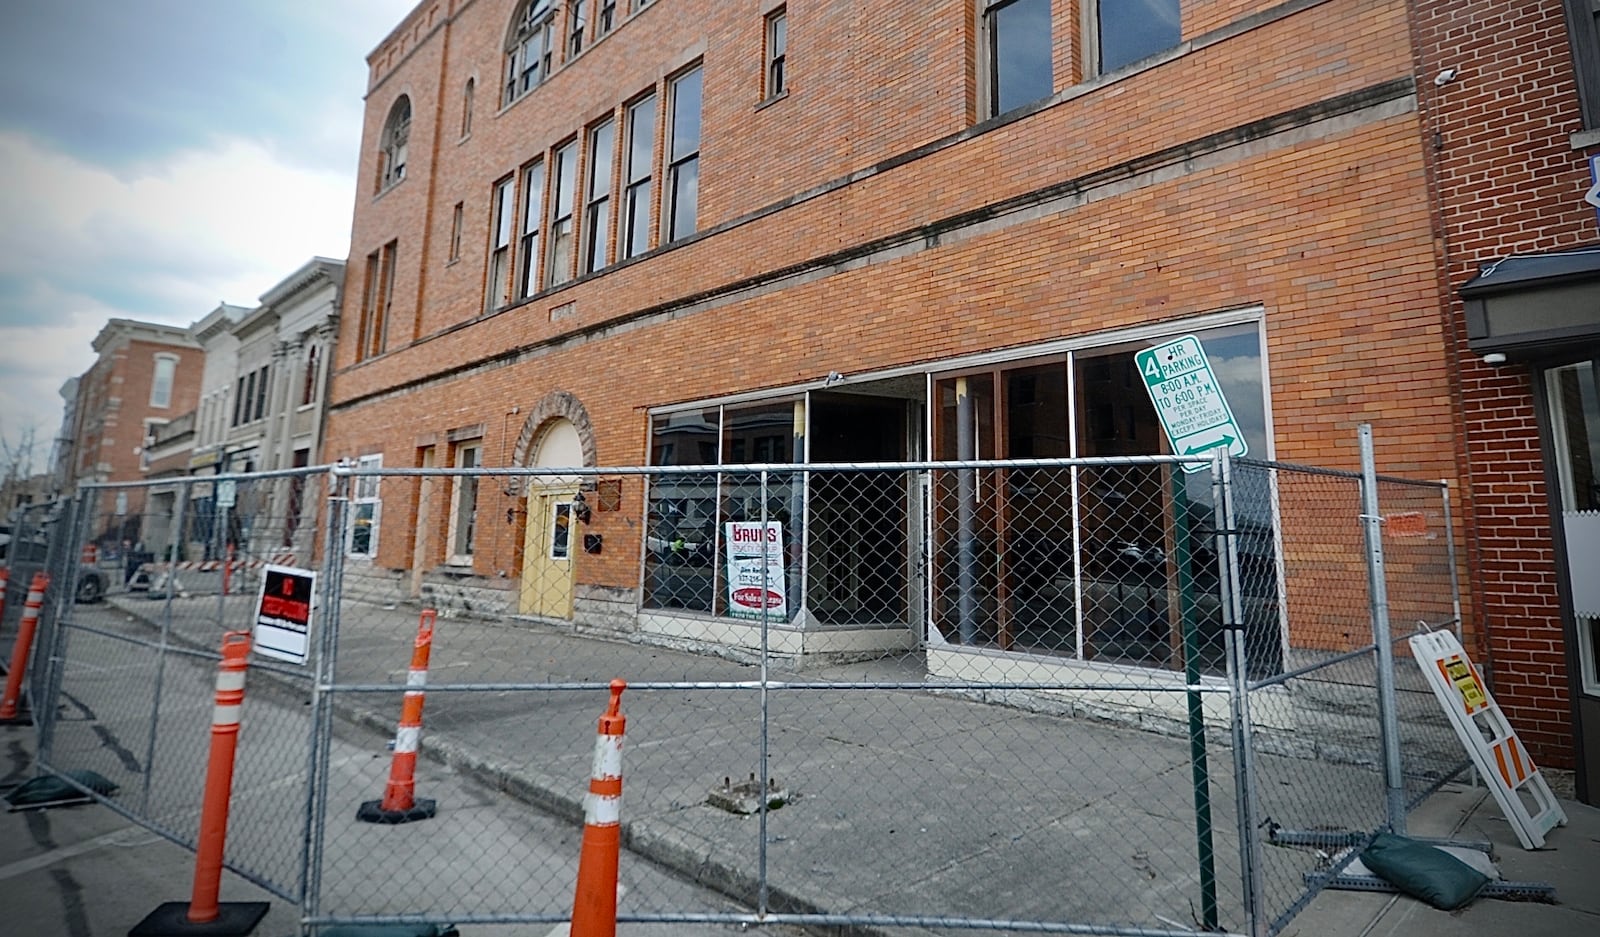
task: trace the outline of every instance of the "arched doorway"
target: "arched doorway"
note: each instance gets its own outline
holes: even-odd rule
[[[533,476],[526,487],[524,550],[517,610],[523,614],[566,620],[572,617],[576,557],[581,551],[581,537],[575,529],[578,520],[574,506],[583,478],[575,475]],[[559,391],[547,395],[528,416],[512,457],[517,465],[541,468],[587,467],[595,464],[595,442],[592,428],[582,404],[570,393]]]

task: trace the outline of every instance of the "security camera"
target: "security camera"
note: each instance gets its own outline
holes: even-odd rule
[[[1451,66],[1440,71],[1435,77],[1433,81],[1434,84],[1441,87],[1455,79],[1459,71]]]

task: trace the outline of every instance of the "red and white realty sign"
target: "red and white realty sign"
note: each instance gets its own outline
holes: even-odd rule
[[[303,665],[308,659],[309,635],[315,596],[315,571],[269,565],[264,567],[254,624],[254,650],[261,655]]]
[[[772,521],[764,524],[760,522],[730,522],[726,524],[729,603],[729,615],[738,618],[752,619],[787,620],[781,522]],[[763,582],[763,568],[766,574]]]

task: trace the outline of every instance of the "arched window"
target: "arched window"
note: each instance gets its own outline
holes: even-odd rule
[[[463,91],[460,135],[463,139],[470,135],[472,127],[475,87],[475,78],[467,78]]]
[[[403,94],[392,107],[383,132],[380,157],[379,191],[400,182],[405,176],[407,159],[407,147],[412,113],[409,98]]]
[[[555,6],[552,0],[525,0],[513,20],[507,37],[503,99],[501,105],[508,105],[544,81],[550,71],[555,43]]]

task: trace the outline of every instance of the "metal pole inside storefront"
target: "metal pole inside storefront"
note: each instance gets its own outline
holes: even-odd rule
[[[958,492],[957,575],[958,629],[960,644],[973,645],[976,640],[975,509],[976,470],[965,468],[957,470]],[[958,460],[973,461],[976,457],[973,407],[967,378],[956,378],[957,440]]]

